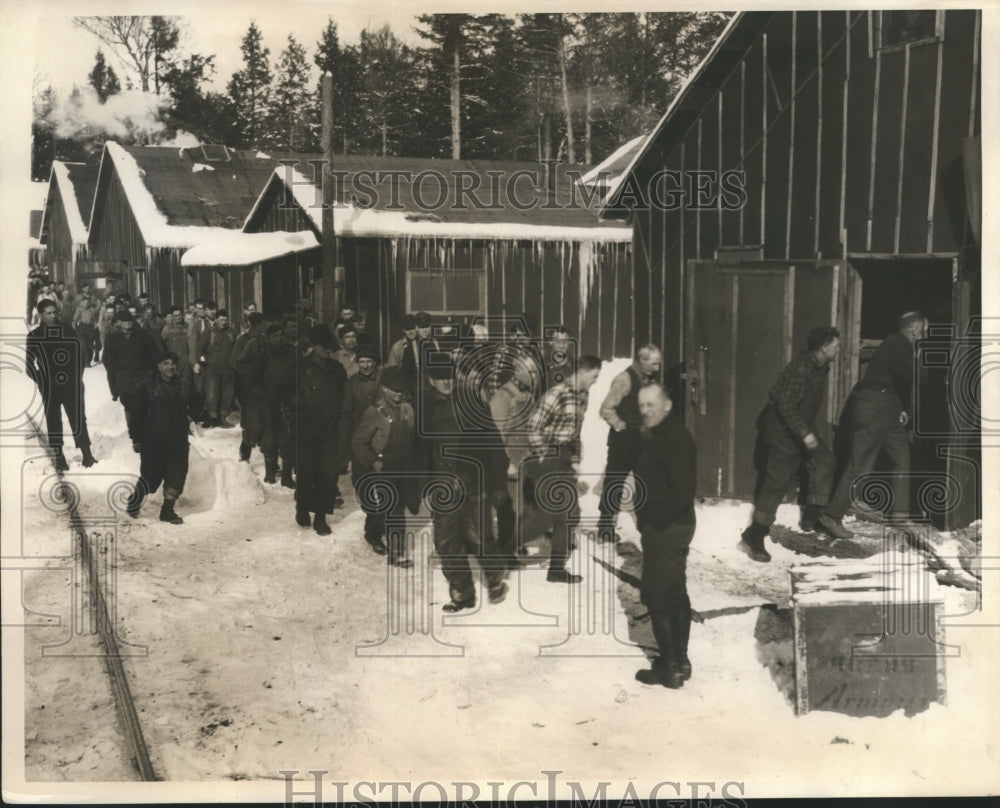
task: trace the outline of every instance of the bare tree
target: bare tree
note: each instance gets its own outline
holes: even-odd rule
[[[160,89],[159,74],[166,64],[165,54],[177,47],[180,31],[175,17],[151,16],[88,16],[73,18],[74,25],[92,34],[109,47],[125,68],[134,73],[142,90],[148,92],[152,84],[154,91],[158,93]]]

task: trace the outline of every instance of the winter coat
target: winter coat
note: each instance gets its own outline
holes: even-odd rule
[[[414,413],[412,405],[404,401],[397,407],[392,407],[382,398],[365,410],[351,442],[352,462],[352,481],[356,484],[359,478],[372,470],[376,460],[381,459],[383,464],[382,472],[415,471],[416,461],[414,439]]]
[[[346,383],[346,374],[342,366],[333,359],[322,360],[314,352],[306,356],[299,356],[295,364],[290,366],[281,385],[283,400],[290,409],[299,441],[314,439],[335,442],[339,434],[339,425]]]
[[[190,367],[187,337],[187,330],[185,325],[183,323],[176,325],[168,324],[164,325],[161,331],[161,340],[166,350],[176,353],[178,357],[178,369],[183,370]]]
[[[354,434],[366,410],[377,403],[380,388],[381,370],[377,369],[370,377],[363,376],[360,372],[348,379],[345,389],[344,405],[341,417],[341,466],[345,465],[350,460],[351,444]]]
[[[234,345],[234,337],[232,331],[229,327],[221,328],[214,326],[210,329],[205,330],[199,338],[197,352],[199,357],[203,359],[208,368],[214,370],[229,369]]]
[[[117,329],[109,334],[106,341],[102,360],[107,372],[109,385],[112,395],[116,397],[122,393],[136,393],[155,368],[155,348],[148,332],[140,328],[134,327],[127,336]]]
[[[83,370],[82,347],[78,336],[72,327],[58,323],[52,326],[41,325],[29,332],[26,342],[26,372],[38,387],[45,399],[50,393],[77,387],[81,382]]]
[[[189,410],[191,402],[191,386],[189,381],[178,373],[169,381],[164,380],[158,371],[139,389],[139,404],[137,411],[139,433],[151,444],[156,445],[187,443],[189,431]]]
[[[485,407],[476,420],[480,425],[476,427],[470,426],[467,418],[460,418],[456,408],[461,406],[454,396],[443,396],[435,391],[423,413],[422,429],[420,430],[425,468],[458,475],[469,492],[502,490],[507,487],[506,474],[508,459],[499,432],[484,422],[490,419]]]

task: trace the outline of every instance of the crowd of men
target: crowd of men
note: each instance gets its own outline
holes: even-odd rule
[[[603,360],[577,352],[569,331],[560,325],[542,334],[527,313],[492,334],[484,321],[465,328],[453,322],[435,323],[425,311],[404,316],[401,335],[383,357],[367,333],[367,317],[345,305],[333,324],[325,324],[306,306],[277,320],[265,318],[252,302],[236,317],[207,300],[195,300],[186,311],[174,305],[161,317],[144,296],[110,295],[99,302],[83,287],[78,300],[41,297],[36,306],[39,322],[27,341],[28,371],[41,390],[53,460],[61,471],[68,467],[62,448],[62,413],[65,409],[86,467],[94,464],[83,404],[83,369],[101,357],[112,398],[121,403],[132,449],[140,455],[140,478],[127,509],[136,518],[146,497],[164,486],[160,521],[182,524],[174,507],[186,484],[190,424],[206,429],[231,429],[239,412],[239,461],[249,462],[255,448],[264,456],[264,483],[294,489],[295,523],[324,537],[332,532],[326,518],[345,504],[341,484],[349,479],[365,518],[363,538],[373,552],[396,566],[411,566],[406,543],[406,517],[426,506],[433,520],[434,545],[450,592],[444,611],[455,612],[476,606],[473,558],[483,573],[488,601],[499,604],[506,596],[508,573],[525,564],[525,542],[547,537],[548,583],[577,584],[583,579],[566,568],[579,522],[581,427]],[[687,649],[691,617],[684,570],[695,527],[696,446],[672,407],[671,394],[661,381],[662,354],[656,345],[642,345],[630,366],[613,379],[599,412],[609,427],[606,470],[599,504],[598,541],[618,542],[617,523],[630,474],[637,481],[632,503],[643,546],[642,601],[648,607],[660,655],[637,679],[675,689],[692,675]],[[807,351],[790,363],[775,384],[761,422],[768,453],[752,517],[738,547],[758,562],[770,560],[763,543],[779,505],[804,464],[810,487],[802,527],[839,537],[851,534],[842,525],[854,478],[869,469],[883,446],[898,465],[908,463],[906,432],[913,344],[927,324],[918,312],[900,319],[900,332],[882,344],[847,406],[853,412],[851,454],[839,482],[834,479],[834,457],[817,427],[829,366],[840,346],[836,329],[825,327],[812,331]],[[58,351],[75,344],[69,361]],[[895,506],[909,508],[902,491]]]

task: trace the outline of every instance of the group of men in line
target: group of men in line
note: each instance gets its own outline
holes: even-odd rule
[[[433,520],[435,546],[450,593],[443,610],[455,612],[477,604],[471,558],[482,568],[490,603],[505,599],[509,571],[521,567],[524,541],[549,536],[547,582],[577,584],[582,578],[566,569],[580,515],[577,499],[583,418],[603,360],[575,352],[571,335],[561,325],[539,340],[531,316],[517,318],[503,339],[493,338],[483,322],[466,331],[455,323],[435,324],[426,312],[405,316],[402,337],[390,347],[384,364],[353,309],[344,306],[332,327],[301,311],[271,323],[248,304],[238,332],[210,301],[196,301],[188,313],[172,306],[159,329],[145,309],[117,299],[111,303],[113,328],[101,341],[111,394],[123,406],[130,439],[141,458],[141,481],[127,507],[137,517],[145,496],[164,486],[161,521],[183,523],[173,507],[187,479],[189,423],[200,416],[205,427],[226,425],[230,401],[238,400],[242,433],[239,457],[248,462],[255,446],[265,458],[264,481],[295,488],[295,523],[327,536],[332,532],[326,518],[344,503],[338,483],[349,468],[358,503],[365,513],[364,539],[375,553],[406,567],[405,516],[427,505]],[[691,610],[686,588],[686,559],[695,529],[696,446],[689,432],[672,413],[672,396],[660,379],[663,355],[655,345],[643,345],[628,368],[614,378],[599,411],[609,426],[607,465],[599,504],[598,540],[617,541],[616,524],[630,473],[642,485],[633,505],[643,547],[642,602],[647,605],[660,654],[650,669],[637,672],[639,681],[677,689],[692,674],[687,652]],[[840,346],[836,328],[817,328],[810,334],[808,350],[789,364],[773,387],[761,424],[767,459],[750,524],[738,546],[756,561],[770,560],[763,544],[778,507],[804,464],[810,486],[802,527],[849,537],[842,523],[854,477],[870,469],[883,447],[898,466],[908,465],[907,425],[911,391],[913,344],[927,327],[924,316],[912,311],[900,318],[900,331],[880,346],[851,399],[851,455],[839,482],[834,487],[834,457],[818,428],[829,367]],[[58,469],[63,469],[61,410],[65,408],[86,467],[94,464],[83,406],[82,369],[90,362],[60,360],[58,348],[80,340],[72,326],[60,322],[58,304],[45,298],[36,305],[41,323],[28,337],[28,371],[42,391],[50,442]],[[909,509],[903,486],[898,486],[896,508]]]

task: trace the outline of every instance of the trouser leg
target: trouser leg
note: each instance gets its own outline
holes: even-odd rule
[[[449,585],[449,593],[452,600],[457,602],[471,599],[476,594],[468,560],[468,553],[466,545],[461,534],[461,517],[458,512],[434,515],[434,544],[441,561],[441,569]]]
[[[605,528],[614,528],[624,494],[624,488],[629,474],[634,471],[638,451],[637,436],[633,430],[626,429],[621,432],[610,432],[608,440],[608,453],[599,508],[600,514],[600,525]]]
[[[894,413],[890,402],[883,403],[873,398],[884,394],[862,392],[855,395],[851,420],[853,425],[849,458],[845,468],[825,508],[825,513],[838,520],[843,518],[851,504],[851,489],[856,478],[872,469],[889,432],[894,428],[893,419],[898,426],[898,409]]]
[[[896,516],[907,520],[910,515],[910,448],[909,431],[904,427],[898,426],[887,434],[884,447],[893,467],[892,487],[893,499],[892,513]]]
[[[766,464],[754,503],[753,521],[768,528],[774,521],[777,509],[795,480],[802,459],[801,452],[789,441],[768,443]]]

